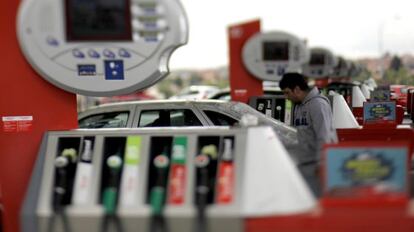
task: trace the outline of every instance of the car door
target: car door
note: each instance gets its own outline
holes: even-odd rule
[[[207,120],[202,116],[190,102],[167,102],[162,102],[147,104],[138,105],[136,109],[136,113],[133,122],[133,127],[173,127],[196,126],[208,126],[209,124]]]

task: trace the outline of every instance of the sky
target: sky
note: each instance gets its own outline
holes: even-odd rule
[[[308,41],[308,47],[324,47],[330,50],[336,55],[341,55],[348,59],[352,59],[364,57],[375,57],[387,51],[393,54],[414,53],[414,0],[209,0],[205,1],[199,0],[180,0],[187,14],[189,26],[189,39],[188,43],[174,52],[169,63],[170,70],[185,69],[205,69],[214,68],[228,64],[228,45],[227,30],[229,26],[260,18],[262,32],[284,31]]]

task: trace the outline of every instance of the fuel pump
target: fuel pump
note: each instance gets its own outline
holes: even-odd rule
[[[188,33],[187,21],[182,5],[176,0],[162,0],[154,1],[132,0],[91,0],[86,2],[82,0],[24,0],[19,8],[17,25],[18,39],[23,52],[28,61],[43,78],[53,84],[67,91],[79,94],[93,96],[107,96],[124,94],[149,87],[168,74],[168,60],[174,50],[187,43]]]
[[[254,96],[249,99],[249,105],[261,112],[267,116],[275,119],[285,123],[285,124],[290,125],[291,123],[291,118],[293,109],[291,101],[287,99],[283,94],[279,96]]]
[[[331,77],[333,80],[333,81],[337,80],[339,81],[344,78],[347,78],[349,74],[350,64],[351,63],[342,57],[340,56],[336,58],[338,60],[337,64],[334,68],[334,71]]]
[[[331,51],[325,48],[317,47],[310,49],[310,53],[311,53],[309,62],[304,65],[303,68],[303,74],[308,77],[314,79],[318,79],[327,78],[331,76],[333,74],[334,70],[338,63],[338,61],[336,57]]]
[[[273,32],[258,33],[250,38],[243,47],[242,59],[244,64],[248,71],[254,75],[257,78],[264,81],[279,81],[285,72],[302,72],[302,65],[309,61],[310,55],[308,50],[304,41],[293,35],[282,31],[271,31]]]

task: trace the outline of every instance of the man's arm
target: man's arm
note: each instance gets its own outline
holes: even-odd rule
[[[335,129],[333,128],[332,115],[330,105],[327,101],[322,98],[316,98],[311,102],[310,111],[311,121],[311,125],[315,133],[317,143],[318,159],[320,159],[322,148],[325,143],[330,143],[337,142],[337,138]]]

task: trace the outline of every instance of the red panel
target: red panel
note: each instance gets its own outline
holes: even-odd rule
[[[242,56],[242,50],[245,43],[249,38],[255,34],[260,32],[260,20],[256,20],[249,22],[245,23],[231,26],[228,28],[229,46],[229,73],[230,79],[231,97],[233,101],[238,101],[248,103],[250,96],[259,96],[263,95],[262,81],[256,78],[248,72],[243,63]]]
[[[413,150],[414,146],[414,130],[410,129],[384,128],[364,128],[362,129],[337,129],[338,138],[340,142],[349,141],[375,141],[380,143],[382,141],[408,141],[410,144],[410,154],[412,155]]]
[[[0,95],[0,172],[2,195],[2,200],[4,207],[4,231],[9,232],[19,231],[19,212],[30,177],[32,169],[44,132],[48,130],[59,130],[77,128],[76,96],[56,88],[38,76],[24,58],[19,47],[16,34],[16,18],[18,6],[21,1],[15,0],[0,1],[0,19],[2,34],[0,38],[1,50],[1,77],[2,81]],[[33,116],[31,122],[23,130],[5,131],[2,118],[6,116]]]
[[[352,112],[359,125],[363,125],[363,107],[353,107],[352,110]]]
[[[266,217],[248,218],[244,220],[245,232],[271,232],[275,231],[290,232],[351,232],[382,232],[391,231],[406,232],[413,231],[414,227],[414,220],[407,212],[407,206],[384,207],[380,204],[376,207],[334,207],[332,208],[328,207],[316,209],[310,213],[306,214]]]
[[[330,81],[330,79],[328,78],[324,78],[322,79],[316,79],[315,82],[315,86],[321,89],[322,88],[323,88],[327,87]]]

